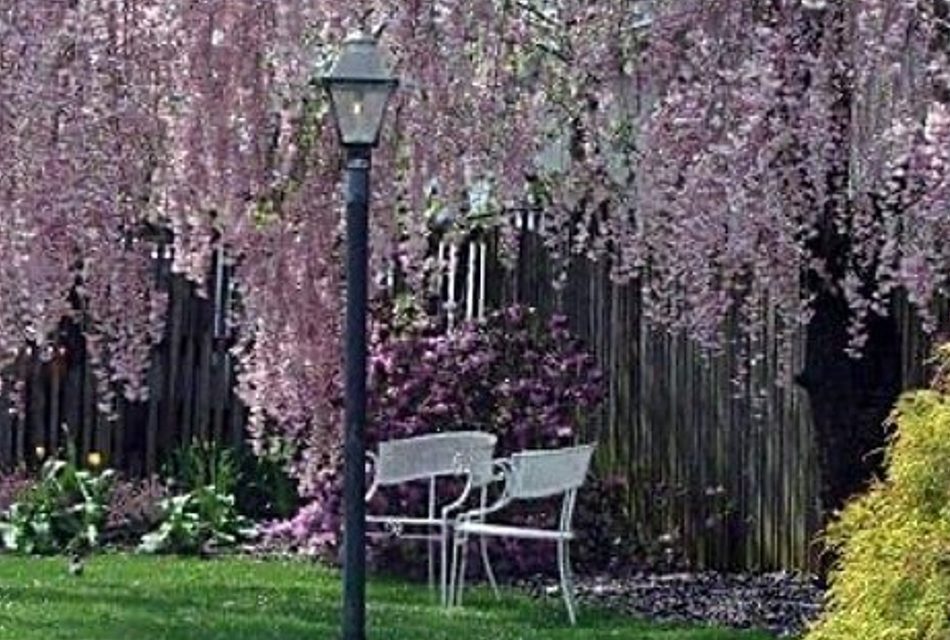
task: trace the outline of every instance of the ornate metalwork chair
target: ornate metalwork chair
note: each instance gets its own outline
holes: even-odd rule
[[[372,466],[372,484],[366,495],[367,503],[382,489],[416,481],[428,481],[428,508],[426,516],[413,516],[401,514],[372,514],[367,516],[367,523],[381,526],[382,530],[370,531],[368,535],[390,535],[404,539],[425,540],[429,542],[429,580],[431,586],[435,579],[435,544],[440,545],[440,594],[443,605],[448,605],[447,577],[448,569],[448,546],[454,514],[464,507],[473,491],[481,491],[481,503],[485,505],[486,487],[492,480],[492,457],[497,438],[491,434],[475,431],[461,431],[427,435],[381,442],[376,453],[368,453]],[[460,493],[448,504],[438,505],[437,479],[450,477],[462,479],[465,483]],[[486,572],[493,586],[497,589],[485,547],[482,556]]]
[[[504,537],[548,541],[556,544],[561,588],[571,625],[576,623],[574,591],[570,562],[569,543],[576,537],[571,527],[577,492],[585,481],[594,449],[592,444],[564,449],[522,452],[494,463],[504,481],[504,488],[499,498],[492,504],[460,514],[454,526],[451,583],[449,587],[450,600],[461,606],[466,567],[467,547],[470,537],[478,537],[482,542],[488,537]],[[557,529],[542,529],[486,522],[486,517],[517,501],[549,498],[563,494],[559,523]]]

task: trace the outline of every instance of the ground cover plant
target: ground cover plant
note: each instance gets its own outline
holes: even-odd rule
[[[115,478],[114,472],[107,470],[102,473],[81,469],[71,461],[51,459],[43,464],[38,481],[20,495],[18,501],[10,505],[6,512],[0,512],[0,547],[26,554],[84,553],[99,546],[106,523],[108,505]]]
[[[70,446],[65,459],[49,458],[35,475],[22,470],[0,477],[0,549],[27,555],[45,555],[69,553],[78,558],[101,547],[129,549],[135,548],[145,553],[209,554],[255,538],[254,521],[243,513],[237,496],[242,478],[238,452],[215,444],[195,442],[174,451],[165,467],[165,478],[155,476],[139,480],[123,478],[112,469],[82,468],[74,462],[75,453]],[[246,466],[254,472],[260,471],[242,494],[245,506],[253,506],[259,514],[287,508],[277,503],[293,503],[287,495],[294,487],[264,460],[259,462],[246,455]]]
[[[210,553],[222,548],[233,547],[240,542],[253,537],[254,530],[252,522],[237,512],[234,495],[219,492],[212,484],[182,494],[167,498],[159,504],[163,519],[157,529],[143,536],[138,551],[145,553],[172,553],[183,554]]]
[[[0,640],[124,640],[131,637],[152,640],[308,640],[337,637],[341,583],[336,573],[308,563],[230,559],[202,560],[101,555],[90,562],[81,578],[66,574],[62,561],[4,558],[0,563]],[[467,598],[467,607],[446,612],[436,604],[434,594],[424,587],[380,580],[370,584],[368,603],[369,635],[377,640],[576,640],[766,640],[767,634],[652,624],[582,608],[578,628],[568,627],[558,599],[543,602],[507,593],[502,604],[475,590]]]

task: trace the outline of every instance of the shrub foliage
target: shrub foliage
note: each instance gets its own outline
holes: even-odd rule
[[[80,469],[71,462],[52,459],[43,464],[39,481],[21,495],[21,500],[10,506],[5,518],[0,523],[1,545],[9,550],[27,554],[52,554],[62,552],[81,553],[98,547],[106,522],[107,510],[115,476],[111,469],[100,473]]]
[[[184,554],[209,553],[228,547],[232,547],[254,535],[252,523],[236,511],[234,495],[218,491],[214,485],[208,485],[184,494],[167,498],[161,503],[162,521],[156,530],[143,536],[139,551],[145,553],[167,553]]]
[[[98,471],[81,469],[75,463],[75,451],[70,447],[65,460],[52,458],[44,464],[37,479],[24,471],[0,478],[0,548],[26,554],[88,553],[102,546],[137,547],[140,551],[150,553],[210,553],[234,546],[255,536],[251,520],[244,516],[236,494],[241,476],[238,453],[214,444],[196,442],[177,451],[167,466],[168,481],[156,477],[140,480],[121,479],[112,469]],[[271,474],[262,474],[248,491],[248,503],[271,509],[271,486],[285,479],[272,470]],[[279,486],[282,500],[293,486]],[[250,469],[265,468],[264,460]]]
[[[939,351],[938,376],[933,389],[906,395],[899,403],[893,420],[895,426],[886,455],[887,475],[865,495],[854,500],[828,529],[828,540],[839,559],[832,574],[827,612],[808,636],[807,640],[945,640],[950,637],[950,392],[950,347]]]

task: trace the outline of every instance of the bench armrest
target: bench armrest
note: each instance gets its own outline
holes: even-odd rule
[[[505,482],[501,495],[490,505],[483,504],[478,508],[459,514],[458,521],[465,521],[482,520],[488,515],[501,510],[512,502],[509,490],[509,484],[511,476],[511,461],[508,459],[498,459],[493,462],[493,469],[492,480],[497,481],[501,481]]]
[[[371,486],[365,495],[365,501],[370,501],[374,496],[378,489],[378,485],[375,478],[378,464],[378,457],[373,451],[366,451],[365,453],[367,460],[373,479]]]

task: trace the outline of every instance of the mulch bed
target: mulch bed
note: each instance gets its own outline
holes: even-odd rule
[[[820,614],[823,592],[814,578],[786,573],[752,575],[742,574],[735,575],[708,572],[661,575],[643,574],[620,578],[603,576],[575,578],[579,602],[608,608],[625,614],[657,621],[696,623],[736,628],[765,630],[781,637],[795,637],[801,635],[808,623]],[[537,597],[552,597],[560,595],[557,582],[547,577],[522,581],[518,586]]]

